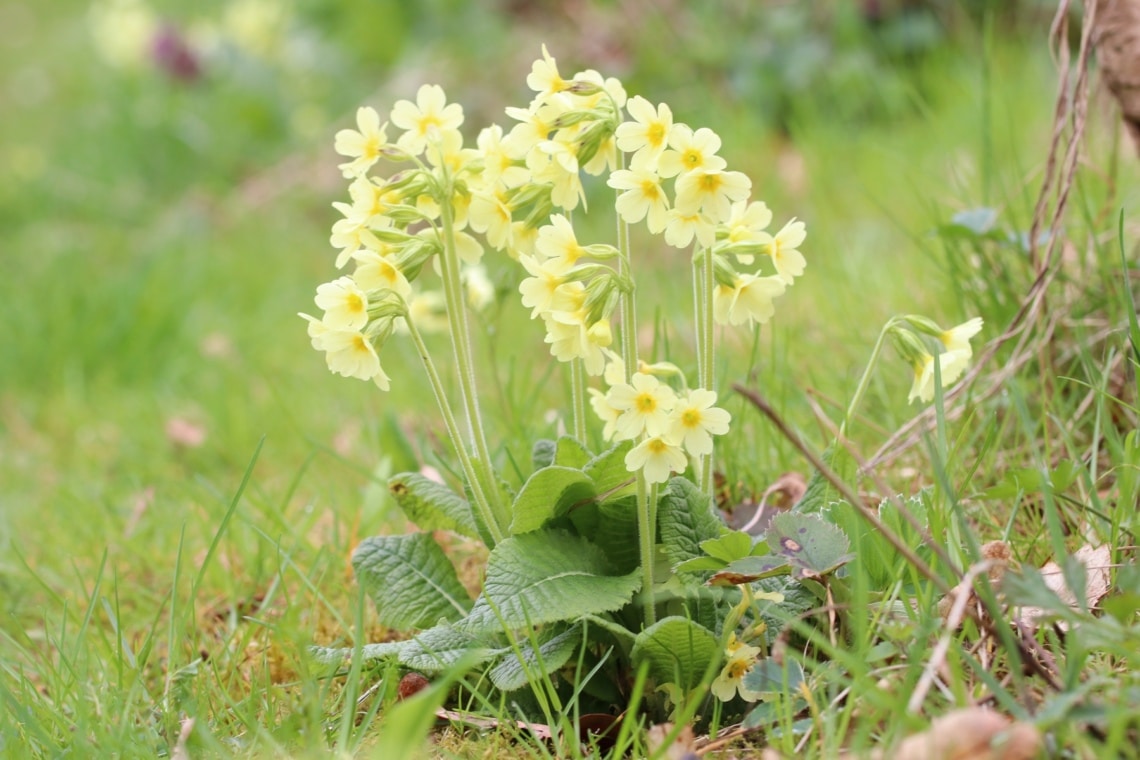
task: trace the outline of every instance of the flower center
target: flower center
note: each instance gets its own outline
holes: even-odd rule
[[[657,404],[655,397],[647,393],[642,393],[637,396],[635,400],[635,406],[640,413],[644,414],[649,414],[656,410]]]

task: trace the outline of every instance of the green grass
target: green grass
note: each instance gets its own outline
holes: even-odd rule
[[[330,143],[359,102],[385,108],[422,79],[439,79],[478,123],[523,98],[522,78],[543,40],[568,68],[622,63],[589,58],[558,19],[509,19],[438,1],[422,12],[399,11],[400,4],[321,11],[299,3],[292,24],[313,49],[225,68],[193,86],[169,83],[153,70],[123,74],[105,65],[91,50],[84,5],[63,14],[11,5],[2,12],[23,32],[4,42],[0,206],[0,335],[0,755],[152,757],[171,753],[185,715],[195,719],[191,753],[248,756],[379,753],[397,674],[361,672],[330,680],[306,658],[307,646],[367,643],[383,635],[352,578],[347,557],[361,537],[404,528],[382,485],[384,475],[449,458],[411,346],[394,342],[383,355],[393,392],[329,375],[295,315],[333,271],[327,233],[344,190]],[[1027,230],[1047,148],[1055,80],[1041,32],[984,45],[968,24],[877,93],[879,110],[836,119],[830,92],[793,91],[780,127],[729,76],[698,98],[688,90],[686,61],[650,57],[610,9],[597,11],[606,35],[635,53],[620,74],[632,92],[673,102],[679,119],[717,129],[729,163],[753,176],[757,193],[783,218],[807,220],[809,268],[759,337],[727,336],[717,362],[723,386],[748,379],[819,449],[827,443],[804,391],[839,420],[881,326],[892,314],[919,312],[950,325],[981,314],[993,339],[1012,316],[1031,277],[1015,250],[941,241],[930,232],[960,210],[992,205],[1010,229]],[[1125,208],[1124,254],[1132,261],[1138,188],[1136,162],[1110,153],[1111,118],[1095,115],[1064,232],[1074,252],[1048,295],[1058,327],[1017,373],[998,379],[1006,349],[975,385],[974,397],[1003,386],[878,474],[895,491],[928,490],[931,513],[967,532],[950,553],[969,561],[977,544],[1003,537],[1029,567],[1103,539],[1126,565],[1136,540],[1136,390],[1127,341],[1115,213]],[[1074,757],[1135,753],[1136,619],[1125,598],[1120,615],[1085,624],[1086,635],[1040,634],[1059,665],[1060,695],[1020,672],[977,665],[972,626],[954,638],[947,665],[951,678],[926,706],[927,717],[988,693],[1006,714],[1031,717]],[[903,708],[940,634],[937,617],[925,613],[897,640],[883,622],[850,615],[850,639],[832,642],[818,619],[797,629],[816,676],[813,711],[800,714],[781,702],[783,730],[749,737],[792,755],[804,715],[811,717],[808,757],[883,745],[927,724]],[[491,264],[505,295],[479,326],[482,387],[497,456],[527,463],[531,441],[555,432],[545,413],[563,405],[563,376],[545,358],[540,335],[512,294],[517,273],[506,261]],[[737,396],[726,403],[738,423],[721,461],[740,492],[760,491],[785,471],[808,469],[795,450]],[[673,361],[691,369],[688,296],[683,258],[649,242],[638,254],[655,283],[638,302]],[[911,371],[889,354],[877,372],[852,439],[867,455],[916,411],[904,402]],[[1018,468],[1054,469],[1067,459],[1077,475],[1067,488],[992,499],[982,493]],[[546,746],[449,731],[438,746],[460,756],[550,754]],[[205,430],[201,447],[179,445],[165,431],[175,417]],[[417,41],[389,45],[348,30],[370,23]],[[693,48],[705,71],[724,71],[723,51]],[[856,608],[870,592],[859,561],[851,569]],[[482,41],[460,54],[461,36],[477,22]],[[929,588],[917,591],[918,609],[929,612],[937,597]]]

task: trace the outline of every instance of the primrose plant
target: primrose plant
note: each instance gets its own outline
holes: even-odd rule
[[[482,687],[552,716],[570,695],[606,712],[649,679],[654,698],[695,711],[762,694],[773,673],[757,668],[766,620],[785,597],[750,581],[705,583],[718,568],[790,545],[726,530],[712,502],[715,438],[729,432],[731,415],[718,405],[714,372],[715,325],[752,327],[773,317],[775,303],[804,271],[805,224],[794,219],[773,231],[773,213],[750,196],[752,182],[718,155],[722,140],[711,129],[674,122],[670,107],[627,95],[620,82],[588,69],[566,79],[544,47],[526,81],[536,95],[527,107],[507,108],[513,126],[487,125],[469,148],[463,137],[464,111],[433,84],[420,87],[415,101],[397,101],[386,122],[373,108],[359,108],[356,127],[335,135],[351,203],[334,204],[343,215],[331,230],[338,266],[352,271],[316,288],[320,318],[303,314],[314,349],[324,352],[330,371],[388,388],[392,382],[381,361],[387,342],[405,337],[414,343],[449,434],[462,482],[453,489],[414,472],[395,475],[388,484],[398,504],[423,532],[365,539],[353,554],[354,568],[385,626],[415,632],[409,640],[364,646],[362,656],[431,674],[461,663],[487,674]],[[468,297],[486,255],[517,261],[522,303],[542,326],[551,353],[570,373],[572,435],[534,443],[532,474],[516,487],[499,475],[485,431],[470,340]],[[676,364],[640,357],[636,319],[637,269],[649,264],[632,243],[631,226],[642,225],[670,246],[690,251],[696,382]],[[430,531],[450,530],[481,540],[490,548],[482,591],[473,601]],[[458,398],[450,398],[423,333],[442,321],[449,336]],[[608,242],[583,242],[574,223],[596,212],[617,218],[617,238]],[[846,546],[843,535],[819,534],[827,547],[807,564],[841,564]],[[587,208],[584,182],[603,182],[615,191],[612,208]],[[793,574],[798,566],[787,557],[759,575]],[[601,425],[606,451],[591,451],[585,441]],[[322,649],[317,654],[338,663],[346,652]],[[777,529],[796,530],[814,515]]]

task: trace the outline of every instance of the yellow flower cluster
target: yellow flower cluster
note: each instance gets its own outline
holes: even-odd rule
[[[642,471],[648,483],[663,483],[674,473],[684,472],[688,465],[688,456],[699,457],[713,452],[713,436],[728,433],[731,416],[728,412],[715,406],[717,393],[699,388],[677,392],[670,386],[660,381],[655,373],[679,375],[680,371],[672,364],[643,365],[631,377],[630,382],[624,382],[624,365],[620,357],[609,351],[605,351],[608,364],[603,377],[610,386],[607,394],[589,388],[591,407],[606,425],[602,435],[609,441],[637,440],[637,444],[627,455],[625,461],[628,471]]]

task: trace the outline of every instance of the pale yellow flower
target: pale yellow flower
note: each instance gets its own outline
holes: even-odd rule
[[[649,436],[660,436],[668,430],[670,423],[670,415],[676,402],[675,393],[670,387],[661,383],[656,377],[640,372],[632,374],[631,382],[615,384],[609,390],[608,401],[612,407],[622,410],[622,414],[617,423],[617,435],[619,440],[633,439],[646,432]]]
[[[649,484],[666,482],[672,472],[684,472],[688,464],[688,460],[680,446],[674,441],[662,436],[652,436],[647,438],[628,452],[624,460],[628,471],[633,472],[641,471]]]
[[[698,210],[690,213],[684,213],[675,208],[669,211],[668,218],[664,233],[665,241],[670,245],[677,248],[687,248],[695,238],[701,246],[706,247],[712,246],[715,241],[716,228],[708,218]]]
[[[572,267],[586,252],[578,242],[573,227],[568,219],[562,214],[555,214],[550,217],[550,224],[541,226],[538,230],[538,234],[535,243],[536,251],[548,260],[560,260]]]
[[[505,110],[507,115],[519,122],[509,132],[503,140],[505,149],[516,155],[527,156],[539,142],[547,140],[552,130],[552,124],[559,116],[559,109],[548,103],[543,103],[532,109],[509,107]]]
[[[649,231],[654,234],[662,232],[665,228],[669,218],[668,200],[661,184],[661,179],[654,169],[650,160],[639,154],[633,161],[630,169],[614,171],[606,182],[610,187],[622,191],[618,197],[615,206],[624,221],[633,225],[645,218]]]
[[[523,255],[534,255],[536,251],[535,247],[539,228],[530,226],[524,221],[514,221],[512,225],[510,240],[507,252],[511,257],[517,259]]]
[[[770,236],[765,237],[765,231],[772,219],[772,212],[763,201],[739,201],[732,204],[731,214],[725,224],[727,242],[731,244],[740,243],[765,243]],[[755,255],[736,253],[735,258],[743,265],[751,265],[754,261]]]
[[[448,104],[444,90],[440,86],[425,84],[419,88],[415,104],[407,100],[396,101],[390,116],[391,123],[406,132],[396,141],[399,148],[412,155],[418,155],[424,151],[429,141],[438,141],[442,139],[441,133],[458,130],[464,120],[463,109],[459,104]]]
[[[758,647],[746,645],[736,639],[735,634],[731,634],[729,642],[725,650],[727,660],[721,672],[713,682],[710,689],[714,696],[724,702],[728,702],[739,694],[743,698],[750,701],[754,701],[756,697],[743,684],[743,678],[751,669],[761,651]]]
[[[604,425],[602,435],[604,440],[612,440],[616,430],[616,422],[622,412],[608,404],[607,395],[594,388],[588,388],[591,406],[596,415],[603,421]],[[609,365],[604,372],[609,373]]]
[[[435,291],[414,292],[407,304],[409,317],[421,332],[445,332],[449,329],[449,325],[446,314],[446,303],[443,293]],[[402,331],[406,331],[406,326],[401,318],[396,324]]]
[[[609,350],[604,351],[607,363],[604,371],[603,378],[607,385],[614,385],[625,382],[625,365],[622,357],[613,351]]]
[[[582,166],[583,171],[592,176],[598,176],[604,173],[613,171],[618,165],[617,157],[618,153],[614,136],[610,134],[602,139],[595,155]]]
[[[584,368],[589,375],[594,376],[602,374],[605,366],[604,348],[612,344],[612,331],[608,319],[603,319],[589,326],[585,322],[587,314],[586,309],[580,308],[572,311],[554,310],[543,315],[547,331],[545,341],[551,345],[551,354],[561,361],[566,362],[576,359],[582,359]]]
[[[322,346],[326,353],[326,361],[330,371],[345,377],[352,377],[364,380],[372,380],[382,390],[389,390],[389,378],[382,369],[376,350],[364,334],[357,331],[331,329],[324,333],[321,339]]]
[[[570,267],[564,260],[554,259],[541,263],[529,255],[520,255],[519,260],[531,276],[521,282],[518,289],[522,296],[523,305],[532,309],[531,319],[551,310],[557,290],[567,282],[566,275]]]
[[[916,398],[925,403],[931,401],[935,396],[934,356],[930,354],[925,354],[914,364],[914,380],[908,398],[908,402],[913,402]],[[956,380],[964,372],[971,356],[968,348],[944,352],[938,355],[939,368],[942,387],[947,387]]]
[[[573,145],[557,140],[544,140],[537,143],[536,150],[531,150],[527,155],[526,163],[534,182],[552,185],[551,200],[556,206],[568,210],[575,209],[584,195]]]
[[[462,282],[465,288],[468,304],[477,311],[483,310],[494,300],[495,288],[488,275],[485,267],[481,263],[464,267],[461,274]]]
[[[381,126],[378,113],[372,107],[362,107],[357,110],[356,118],[358,130],[344,129],[337,132],[334,138],[334,149],[339,154],[352,158],[354,160],[338,165],[345,177],[354,177],[362,175],[378,161],[387,143],[386,130],[387,123]]]
[[[772,220],[772,213],[766,204],[761,201],[739,201],[732,204],[730,215],[725,224],[728,232],[728,241],[733,243],[744,242],[752,242],[762,240],[759,234],[764,232]]]
[[[760,237],[760,242],[767,245],[767,253],[771,257],[779,276],[789,284],[793,284],[794,278],[803,274],[806,264],[806,260],[798,249],[806,237],[806,229],[804,223],[794,219],[788,223],[774,236],[762,233]]]
[[[659,159],[657,168],[659,175],[666,178],[701,169],[716,171],[724,169],[727,165],[724,159],[716,155],[721,146],[721,139],[710,129],[702,127],[694,132],[687,125],[678,123],[673,126],[669,136],[669,148],[662,153]]]
[[[778,275],[765,277],[747,274],[737,275],[733,288],[718,283],[714,291],[714,320],[719,323],[736,325],[766,322],[774,313],[773,300],[785,291],[786,283]]]
[[[526,79],[527,86],[538,94],[538,98],[544,98],[563,91],[569,87],[570,83],[559,75],[555,58],[551,57],[544,43],[542,49],[542,57],[533,63],[531,72]]]
[[[976,317],[945,331],[938,337],[948,351],[959,351],[964,350],[968,356],[972,355],[972,349],[968,340],[980,332],[984,323],[981,317]]]
[[[704,389],[694,389],[678,398],[671,416],[670,437],[681,442],[686,450],[693,456],[700,456],[712,453],[713,449],[712,435],[722,435],[728,432],[731,416],[727,411],[714,406],[718,397],[715,392]]]
[[[505,190],[500,186],[473,194],[468,212],[468,221],[472,229],[485,235],[487,242],[496,249],[503,250],[510,246],[513,221],[511,207],[508,205]]]
[[[317,306],[325,311],[322,321],[331,330],[353,331],[364,327],[368,320],[368,298],[350,277],[341,277],[334,281],[318,286],[314,300]]]
[[[484,165],[482,177],[484,182],[491,185],[499,184],[507,188],[519,187],[529,179],[529,171],[517,163],[525,155],[516,151],[513,146],[505,141],[501,125],[494,124],[480,131],[476,142],[478,149],[482,156]]]
[[[376,252],[370,251],[358,252],[354,257],[357,265],[352,277],[358,287],[365,292],[386,289],[394,292],[406,301],[411,295],[411,286],[405,275],[397,268],[393,261]]]
[[[732,203],[746,200],[751,190],[751,180],[741,172],[717,170],[705,168],[701,168],[683,174],[676,180],[676,206],[684,213],[691,213],[700,208],[715,224],[725,221],[730,218]]]
[[[626,108],[633,120],[620,124],[615,132],[617,148],[624,152],[636,154],[654,162],[668,146],[668,139],[673,126],[673,115],[668,105],[663,103],[655,107],[647,100],[638,95],[628,101]]]

